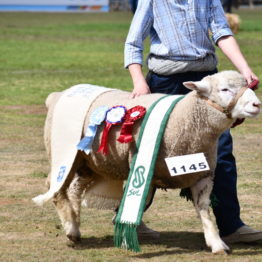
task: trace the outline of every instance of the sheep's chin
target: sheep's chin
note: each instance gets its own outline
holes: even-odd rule
[[[248,111],[246,111],[240,114],[232,114],[232,118],[253,118],[258,116],[260,112],[260,109],[256,109],[258,110]]]
[[[250,118],[255,117],[257,117],[259,115],[260,111],[259,109],[257,110],[252,112],[248,111],[250,112],[246,111],[245,114],[246,112],[246,117],[252,117]]]

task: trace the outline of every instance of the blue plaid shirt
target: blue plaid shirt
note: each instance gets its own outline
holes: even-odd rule
[[[229,35],[233,35],[226,20],[220,0],[140,0],[135,14],[132,21],[125,45],[125,67],[134,63],[143,64],[143,43],[146,37],[150,35],[151,44],[150,47],[150,54],[165,57],[172,60],[195,60],[203,58],[208,54],[214,54],[215,50],[214,46],[209,36],[210,29],[214,43],[221,37]]]

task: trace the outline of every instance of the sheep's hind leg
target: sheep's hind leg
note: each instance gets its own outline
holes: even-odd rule
[[[205,239],[207,246],[211,248],[212,253],[229,253],[230,249],[222,240],[219,235],[211,219],[209,211],[210,200],[210,196],[213,186],[213,182],[211,176],[202,179],[193,186],[191,188],[194,204],[197,212],[201,219],[203,227]]]

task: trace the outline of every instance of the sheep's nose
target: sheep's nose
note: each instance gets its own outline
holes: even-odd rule
[[[254,101],[253,106],[256,107],[260,108],[261,104],[261,102],[255,102]]]

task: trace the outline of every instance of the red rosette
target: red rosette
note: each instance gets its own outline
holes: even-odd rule
[[[146,108],[142,106],[136,106],[128,110],[126,114],[124,123],[122,125],[119,138],[116,140],[122,143],[128,143],[133,141],[132,132],[134,124],[135,121],[141,118],[145,115],[146,111]]]
[[[113,125],[117,125],[122,123],[123,122],[127,111],[126,107],[119,105],[121,106],[115,106],[109,109],[106,114],[106,123],[104,128],[100,145],[97,152],[100,152],[104,154],[105,156],[108,152],[108,149],[107,144],[108,134],[110,129]]]

